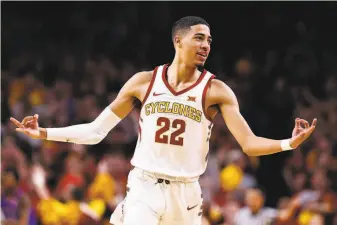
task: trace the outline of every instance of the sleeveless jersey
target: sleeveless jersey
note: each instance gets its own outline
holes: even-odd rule
[[[207,118],[204,107],[206,94],[209,84],[214,75],[204,70],[198,79],[194,84],[183,90],[176,92],[168,83],[166,76],[168,65],[164,65],[156,68],[153,73],[153,76],[142,104],[139,122],[139,135],[134,155],[131,161],[132,165],[147,171],[178,177],[192,177],[199,176],[204,173],[207,165],[207,157],[209,149],[209,140],[213,125],[210,118]]]

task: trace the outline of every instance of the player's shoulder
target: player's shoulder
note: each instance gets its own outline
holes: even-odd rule
[[[126,95],[138,98],[138,99],[142,99],[143,96],[150,84],[153,76],[153,71],[140,71],[142,72],[138,72],[131,76],[127,82],[124,85],[121,91],[125,95]]]
[[[221,96],[233,95],[234,94],[231,88],[224,82],[218,79],[215,78],[211,80],[209,90],[210,88],[210,93],[214,95]]]
[[[236,102],[236,97],[234,93],[230,87],[224,82],[218,79],[214,78],[213,78],[210,83],[207,93],[207,102],[211,105],[227,103],[231,103]]]
[[[153,70],[151,71],[144,71],[138,72],[132,76],[130,80],[134,83],[139,84],[143,84],[147,83],[151,81],[153,76]]]
[[[210,88],[211,88],[217,91],[227,91],[232,89],[224,82],[218,79],[215,78],[211,80],[210,84]]]

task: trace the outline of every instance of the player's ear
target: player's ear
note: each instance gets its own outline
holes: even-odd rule
[[[181,48],[182,47],[182,43],[181,39],[177,34],[174,38],[174,43],[176,47]]]

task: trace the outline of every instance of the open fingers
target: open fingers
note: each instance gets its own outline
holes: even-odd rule
[[[296,128],[300,128],[300,119],[298,118],[296,118],[295,122],[295,126]]]
[[[25,118],[23,123],[25,126],[29,126],[33,124],[33,123],[37,123],[38,117],[39,117],[38,114],[33,115],[35,116],[30,116]]]
[[[302,119],[300,119],[300,124],[304,126],[305,129],[308,129],[309,128],[309,124],[306,120]]]
[[[314,130],[315,128],[315,126],[312,126],[308,128],[305,132],[305,136],[308,137],[309,137]]]
[[[314,127],[316,126],[317,121],[316,117],[313,121],[311,126]]]
[[[39,116],[38,115],[38,114],[33,115],[35,116],[28,116],[23,119],[22,124],[26,125],[24,126],[29,126],[36,122],[37,122]]]
[[[29,121],[33,120],[35,118],[32,116],[28,116],[26,117],[22,120],[22,124],[25,124]]]
[[[31,127],[34,123],[36,121],[33,120],[31,121],[29,121],[24,124],[26,127]]]
[[[24,128],[24,125],[19,122],[19,121],[12,117],[11,116],[10,121],[12,121],[17,127],[22,128]]]

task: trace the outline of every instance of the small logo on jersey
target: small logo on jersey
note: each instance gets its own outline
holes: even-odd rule
[[[188,97],[187,101],[191,101],[196,102],[196,97],[188,96]]]
[[[188,211],[193,209],[194,208],[198,206],[198,203],[197,205],[190,207],[188,205],[187,209]]]
[[[167,93],[158,93],[154,92],[153,95],[154,96],[158,96],[166,94]]]

